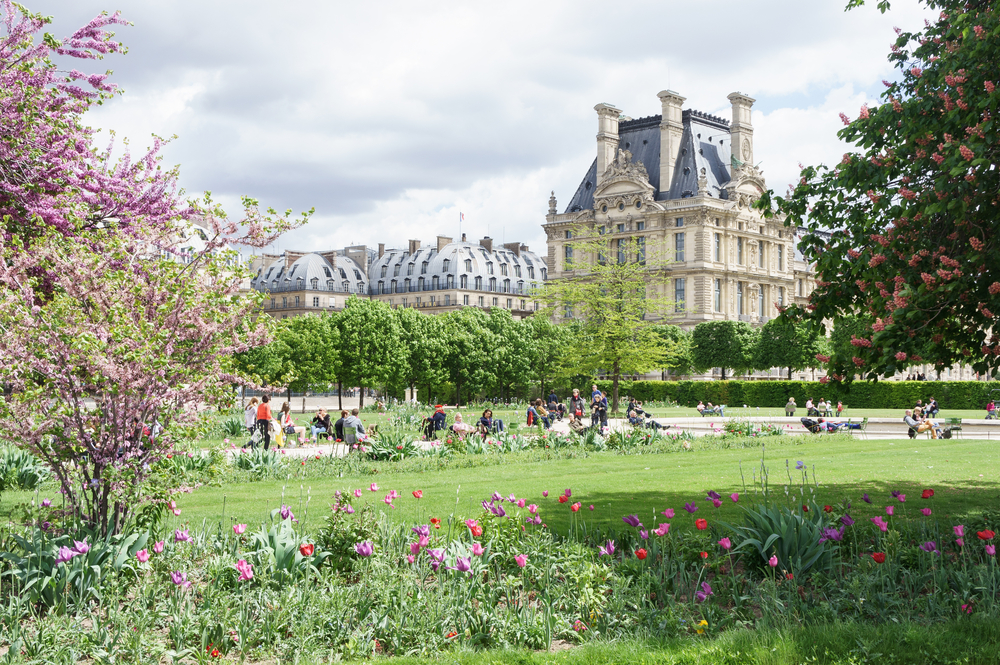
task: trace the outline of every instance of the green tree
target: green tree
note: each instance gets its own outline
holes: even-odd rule
[[[636,238],[614,238],[596,233],[593,227],[580,226],[571,231],[575,239],[570,244],[577,261],[567,264],[571,276],[546,282],[540,297],[550,315],[560,318],[578,319],[588,343],[581,350],[581,365],[602,368],[612,376],[612,411],[618,411],[620,378],[622,374],[642,373],[663,366],[667,356],[662,338],[655,332],[656,322],[673,311],[673,302],[664,295],[669,292],[668,260],[648,254],[644,241]]]
[[[541,316],[533,316],[525,321],[526,333],[530,340],[531,358],[529,362],[532,378],[538,382],[540,394],[544,396],[549,388],[562,384],[579,372],[580,348],[574,326],[555,324],[551,319]]]
[[[692,332],[692,358],[694,366],[703,371],[715,367],[721,368],[723,381],[726,377],[726,369],[732,369],[734,374],[746,372],[754,367],[753,354],[760,332],[744,321],[711,321],[698,324]]]
[[[390,306],[384,302],[352,296],[347,301],[344,308],[336,320],[339,333],[340,362],[341,368],[338,377],[342,386],[344,382],[361,387],[359,406],[364,407],[364,395],[366,387],[379,387],[391,383],[399,374],[405,358],[405,348],[401,342],[398,322]]]
[[[432,387],[447,380],[448,374],[444,366],[444,361],[447,351],[444,318],[426,315],[413,308],[402,307],[393,311],[399,325],[400,337],[404,350],[402,368],[402,379],[405,385],[413,390],[420,386],[426,388],[425,401],[432,400]]]
[[[455,386],[457,404],[462,404],[462,395],[474,395],[495,384],[495,363],[492,355],[497,346],[495,334],[488,327],[488,315],[478,308],[466,307],[448,313],[442,316],[443,334],[447,349],[443,359],[443,365],[447,373],[448,378]]]
[[[487,319],[487,327],[493,334],[492,339],[495,345],[490,356],[493,372],[495,396],[508,400],[512,390],[520,392],[527,388],[531,378],[532,342],[525,322],[514,320],[509,310],[498,308],[492,308]]]
[[[830,347],[830,355],[852,359],[852,367],[858,364],[853,361],[857,340],[863,339],[870,335],[872,329],[873,319],[867,316],[842,316],[835,321],[831,332]],[[849,374],[854,375],[853,370]],[[851,344],[853,339],[855,343]]]
[[[692,353],[692,338],[691,333],[683,330],[678,326],[667,324],[655,326],[655,330],[662,340],[665,351],[666,359],[662,368],[673,375],[681,375],[690,374],[693,368]]]
[[[803,323],[779,317],[768,321],[760,330],[760,336],[753,353],[753,364],[755,368],[763,370],[775,367],[788,367],[788,379],[792,380],[792,372],[810,367],[818,367],[822,363],[816,356],[824,354],[827,349],[825,338]]]
[[[966,362],[982,374],[1000,367],[1000,337],[995,335],[996,315],[1000,313],[1000,197],[1000,124],[996,120],[1000,105],[1000,13],[995,2],[956,0],[924,0],[936,17],[917,33],[900,31],[888,57],[898,71],[883,93],[881,106],[863,107],[854,121],[843,115],[846,126],[839,132],[846,151],[839,165],[803,168],[799,184],[787,198],[772,198],[787,224],[809,227],[800,245],[807,262],[815,264],[819,280],[807,308],[793,307],[787,315],[804,318],[818,330],[823,321],[856,314],[871,316],[872,325],[850,349],[836,344],[829,364],[832,379],[853,380],[856,371],[869,379],[892,374],[915,362],[930,362],[940,367]],[[759,203],[764,212],[771,210],[772,197],[764,195]],[[863,4],[863,0],[851,0],[849,8]],[[883,0],[878,6],[884,12],[890,4]]]

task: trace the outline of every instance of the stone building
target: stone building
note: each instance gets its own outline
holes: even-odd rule
[[[509,309],[515,318],[523,318],[540,308],[532,293],[547,276],[547,267],[543,259],[521,243],[507,243],[494,249],[492,238],[487,237],[477,242],[468,242],[464,234],[459,242],[445,236],[438,236],[435,245],[423,246],[420,240],[410,240],[406,249],[388,249],[380,243],[377,250],[363,246],[318,252],[285,251],[281,254],[266,254],[253,257],[250,268],[256,273],[248,287],[267,293],[263,311],[277,318],[341,309],[351,295],[381,300],[395,307],[414,307],[431,314],[449,311],[466,306]]]
[[[597,104],[597,156],[562,213],[558,212],[554,193],[543,227],[547,235],[549,274],[554,279],[575,274],[565,264],[573,252],[572,239],[576,232],[607,235],[612,257],[617,243],[630,238],[644,247],[650,258],[650,271],[666,271],[670,279],[667,296],[678,304],[669,320],[687,330],[704,320],[741,320],[758,325],[777,315],[776,306],[805,301],[814,286],[813,274],[796,249],[795,231],[784,227],[780,219],[764,219],[752,206],[766,187],[763,173],[754,164],[754,134],[751,119],[752,98],[739,93],[731,93],[732,121],[681,107],[685,99],[670,90],[659,93],[662,114],[633,120],[611,105]]]

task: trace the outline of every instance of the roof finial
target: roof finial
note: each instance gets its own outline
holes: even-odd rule
[[[553,215],[557,214],[557,202],[556,198],[554,194],[554,190],[552,190],[551,195],[549,201],[549,207],[548,214]]]

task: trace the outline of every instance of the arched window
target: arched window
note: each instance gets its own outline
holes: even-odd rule
[[[444,259],[443,262],[443,270],[444,272],[448,272],[450,268],[450,260],[448,259]]]

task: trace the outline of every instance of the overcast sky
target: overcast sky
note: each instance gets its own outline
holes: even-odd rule
[[[586,0],[485,3],[455,2],[367,2],[175,0],[23,0],[29,9],[54,16],[53,34],[61,38],[103,10],[118,10],[135,25],[117,30],[130,52],[96,64],[94,70],[112,69],[125,94],[91,113],[90,124],[130,137],[135,151],[148,145],[150,134],[179,137],[164,152],[167,164],[181,164],[181,185],[191,194],[209,190],[235,214],[242,194],[278,209],[317,210],[310,224],[284,238],[277,248],[322,250],[364,243],[402,247],[410,237],[432,242],[436,234],[457,236],[460,211],[469,237],[519,240],[544,254],[543,223],[550,190],[555,190],[561,212],[596,155],[596,104],[607,101],[634,118],[660,113],[658,91],[669,88],[688,98],[684,106],[731,118],[727,95],[736,90],[754,97],[755,155],[771,188],[782,194],[802,164],[839,161],[845,147],[836,140],[841,110],[854,118],[863,102],[875,102],[893,72],[886,59],[895,26],[915,30],[929,14],[913,0],[897,0],[884,16],[873,5],[845,13],[846,0],[701,0],[609,3]]]

